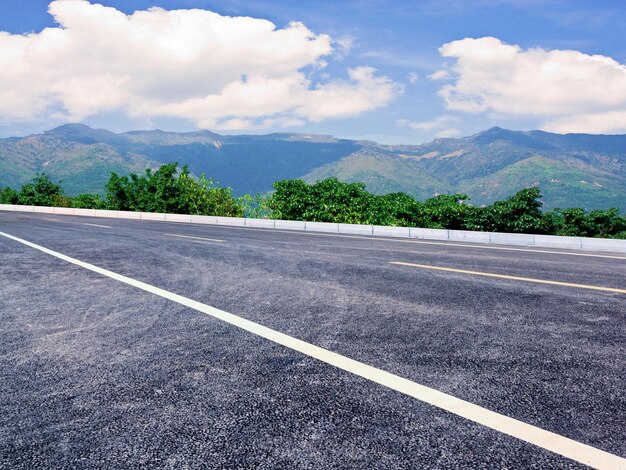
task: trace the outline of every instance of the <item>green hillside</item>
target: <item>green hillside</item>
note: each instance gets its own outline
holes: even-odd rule
[[[617,207],[626,212],[626,136],[574,134],[562,135],[538,131],[521,132],[495,128],[470,136],[457,139],[438,139],[422,145],[381,145],[371,142],[340,139],[329,136],[296,134],[242,135],[221,135],[207,131],[176,133],[158,130],[129,132],[118,134],[77,124],[68,124],[38,135],[0,140],[0,186],[18,187],[38,172],[45,172],[57,180],[62,180],[68,193],[101,192],[111,170],[124,175],[175,161],[188,166],[193,175],[205,174],[224,186],[232,187],[235,194],[271,192],[273,181],[302,178],[309,182],[330,177],[350,182],[361,181],[375,194],[405,192],[421,199],[444,193],[468,193],[476,205],[488,204],[528,186],[541,185],[546,208],[579,206],[589,210]]]

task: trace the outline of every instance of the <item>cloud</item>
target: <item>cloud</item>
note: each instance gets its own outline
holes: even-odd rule
[[[486,37],[477,39],[464,39],[444,44],[440,50],[442,56],[457,60],[452,69],[454,82],[442,87],[439,92],[445,101],[448,109],[470,113],[492,112],[507,116],[539,118],[542,122],[541,128],[557,132],[615,132],[626,131],[626,66],[610,57],[599,55],[590,55],[574,50],[547,50],[540,48],[523,49],[519,46],[506,44],[496,38]]]
[[[435,81],[443,80],[447,80],[451,78],[451,76],[449,72],[445,70],[439,70],[429,75],[428,76],[429,79]]]
[[[335,51],[334,56],[337,60],[344,60],[350,52],[354,46],[355,42],[355,38],[351,36],[344,36],[334,41],[337,47]]]
[[[313,33],[303,23],[293,22],[281,30],[268,20],[245,17],[227,17],[204,9],[168,10],[153,8],[128,15],[113,8],[91,3],[86,0],[57,0],[50,3],[49,11],[59,25],[36,33],[21,35],[0,32],[0,122],[9,123],[37,120],[79,120],[102,113],[121,111],[132,117],[176,117],[191,120],[202,127],[238,129],[277,125],[291,126],[311,121],[350,117],[388,104],[402,88],[370,67],[358,67],[347,70],[347,79],[319,76],[333,52],[333,39],[327,35]],[[352,43],[348,37],[335,41],[341,53],[347,53]]]
[[[419,80],[419,76],[418,74],[414,72],[409,72],[406,77],[408,81],[412,84],[416,84]]]
[[[453,127],[454,124],[458,122],[458,117],[449,115],[442,115],[431,121],[411,121],[404,119],[399,120],[395,123],[401,127],[407,127],[421,133],[433,135],[437,137],[454,137],[461,135],[461,131]]]

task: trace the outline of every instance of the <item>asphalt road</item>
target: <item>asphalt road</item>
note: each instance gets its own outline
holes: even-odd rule
[[[579,463],[344,371],[179,304],[93,272],[0,235],[0,468],[581,468]],[[223,310],[342,355],[617,456],[626,457],[626,293],[430,269],[437,267],[626,290],[626,256],[561,250],[501,249],[479,246],[229,227],[0,212],[0,231],[72,257]]]

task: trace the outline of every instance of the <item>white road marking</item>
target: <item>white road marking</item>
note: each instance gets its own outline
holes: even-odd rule
[[[171,292],[76,259],[14,236],[1,232],[0,235],[70,263],[193,309],[281,345],[353,374],[384,386],[479,424],[589,466],[600,469],[626,469],[626,459],[577,441],[506,416],[426,386],[311,344],[238,316]]]
[[[332,233],[310,232],[295,230],[285,230],[268,228],[248,227],[217,225],[202,225],[206,227],[226,229],[233,229],[259,231],[270,233],[276,232],[303,235],[328,237],[352,239],[359,239],[403,243],[421,244],[447,246],[508,251],[513,251],[533,253],[552,254],[572,256],[589,257],[616,259],[626,261],[626,256],[609,255],[586,253],[566,252],[547,250],[528,248],[530,249],[499,246],[488,246],[476,243],[474,244],[467,244],[445,241],[427,241],[423,239],[411,239],[385,238],[373,236],[347,235],[348,234]],[[189,223],[174,223],[178,225],[184,224],[187,225],[199,226],[199,224]]]
[[[83,225],[91,226],[95,227],[104,228],[110,229],[114,227],[110,226],[109,226],[97,224],[87,223],[83,223]]]
[[[225,242],[225,240],[219,239],[209,238],[203,237],[191,236],[176,234],[165,233],[162,235],[166,236],[183,238],[188,239],[205,241],[216,242],[220,243]]]
[[[55,222],[60,222],[60,219],[56,218],[46,217],[42,217],[43,220]]]

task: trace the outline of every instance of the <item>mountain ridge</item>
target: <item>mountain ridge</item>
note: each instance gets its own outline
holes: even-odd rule
[[[423,200],[436,194],[464,192],[470,195],[474,204],[487,204],[510,195],[523,187],[539,184],[543,188],[545,208],[573,206],[591,209],[617,207],[626,212],[626,135],[556,134],[543,131],[515,131],[496,127],[462,138],[441,138],[419,145],[384,145],[369,141],[345,139],[332,136],[300,133],[277,133],[261,135],[222,135],[206,130],[187,132],[172,132],[160,130],[139,130],[117,133],[80,124],[65,124],[40,134],[0,139],[0,186],[18,187],[40,171],[63,181],[68,193],[101,192],[111,170],[120,173],[138,172],[174,161],[187,165],[195,175],[203,173],[224,185],[232,187],[236,194],[267,192],[275,180],[301,178],[309,181],[334,176],[346,181],[362,181],[374,193],[403,191]]]

